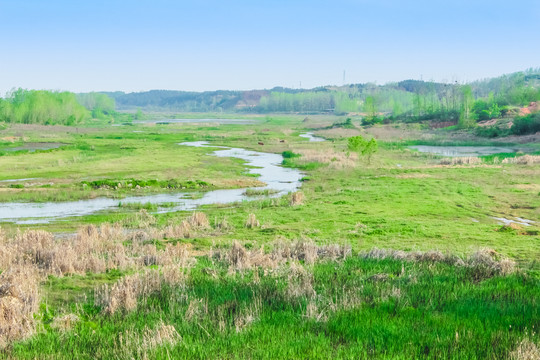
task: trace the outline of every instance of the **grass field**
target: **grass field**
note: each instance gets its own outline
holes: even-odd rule
[[[258,183],[239,160],[211,156],[212,149],[178,146],[183,141],[206,140],[214,144],[277,153],[288,151],[302,156],[287,158],[287,166],[299,167],[305,174],[300,195],[260,199],[258,195],[271,195],[250,190],[254,200],[230,205],[208,205],[195,214],[183,212],[155,214],[152,204],[121,204],[117,210],[40,225],[2,224],[0,256],[0,284],[10,284],[0,295],[0,314],[15,322],[0,324],[0,338],[4,344],[3,358],[339,358],[526,359],[523,354],[538,352],[540,317],[540,164],[505,163],[490,156],[471,165],[442,165],[440,157],[407,149],[410,144],[436,144],[447,138],[445,132],[423,130],[416,127],[318,130],[341,119],[320,117],[268,117],[253,125],[143,125],[120,127],[13,127],[0,131],[0,148],[35,142],[57,142],[66,144],[57,149],[32,152],[4,152],[0,158],[0,179],[31,179],[26,181],[0,182],[0,202],[73,200],[103,196],[121,198],[128,195],[176,191],[165,184],[198,181],[208,183],[195,191],[249,186]],[[347,137],[360,134],[379,138],[379,150],[370,161],[347,150]],[[536,221],[531,225],[504,226],[493,217]],[[297,135],[310,130],[329,139],[315,144]],[[109,184],[157,180],[137,189]],[[452,144],[475,142],[469,136],[451,139]],[[533,152],[540,150],[535,143],[519,145]]]

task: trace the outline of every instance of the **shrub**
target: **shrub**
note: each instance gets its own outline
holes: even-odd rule
[[[475,135],[482,137],[493,138],[499,137],[503,137],[509,135],[509,131],[508,129],[504,129],[494,126],[489,126],[487,127],[476,127],[475,130]]]
[[[360,135],[358,136],[350,137],[348,140],[348,149],[356,152],[360,155],[368,156],[367,157],[369,163],[373,154],[378,151],[378,146],[377,142],[373,137],[369,142]]]
[[[288,150],[283,152],[282,153],[283,158],[287,159],[292,158],[296,158],[301,156],[301,154],[298,154]]]
[[[510,132],[515,135],[520,135],[533,134],[540,131],[540,112],[537,113],[515,118],[512,127],[510,128]]]

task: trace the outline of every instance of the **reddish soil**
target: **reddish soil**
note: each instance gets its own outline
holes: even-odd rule
[[[520,116],[524,116],[536,112],[540,110],[540,104],[537,102],[532,102],[526,107],[520,108],[519,113]]]

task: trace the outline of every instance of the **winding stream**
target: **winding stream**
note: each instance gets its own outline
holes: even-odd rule
[[[161,208],[156,212],[161,213],[196,209],[201,206],[219,203],[226,204],[254,198],[244,195],[246,188],[226,189],[205,192],[202,197],[197,199],[187,198],[192,192],[179,192],[127,197],[120,200],[102,197],[86,200],[63,202],[30,203],[18,202],[4,203],[0,204],[0,222],[14,222],[19,224],[30,223],[47,223],[54,220],[71,217],[88,215],[101,211],[117,208],[119,203],[150,203],[154,204],[171,203],[178,204],[172,207]],[[279,166],[283,160],[282,155],[247,150],[245,149],[214,146],[202,141],[196,142],[186,142],[178,145],[201,147],[218,148],[212,155],[219,157],[230,157],[239,158],[246,161],[246,165],[256,167],[247,169],[250,173],[259,175],[258,179],[267,185],[256,189],[266,189],[278,191],[270,196],[277,197],[297,190],[301,185],[300,179],[304,175],[298,170]]]
[[[301,134],[298,136],[309,139],[309,142],[322,142],[327,140],[323,138],[315,136],[312,132],[308,132],[308,133]]]

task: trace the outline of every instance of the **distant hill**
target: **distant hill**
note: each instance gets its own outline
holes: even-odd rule
[[[309,89],[295,89],[279,87],[267,90],[234,91],[226,90],[199,92],[156,90],[135,93],[113,92],[103,92],[116,101],[116,110],[144,110],[190,112],[250,112],[263,113],[276,112],[313,113],[334,113],[338,114],[359,113],[385,114],[391,116],[421,117],[433,114],[447,120],[442,114],[454,114],[449,117],[455,119],[464,107],[472,106],[472,102],[480,99],[503,106],[524,106],[530,102],[539,100],[540,69],[529,69],[524,71],[493,78],[476,81],[466,84],[434,82],[410,79],[383,85],[367,84],[353,84],[342,86],[326,86]]]
[[[231,91],[225,90],[221,91],[193,92],[166,90],[152,90],[150,91],[134,93],[112,92],[105,92],[103,93],[114,99],[118,110],[125,110],[141,108],[147,110],[165,110],[191,112],[228,111],[238,110],[247,107],[253,107],[258,105],[261,97],[268,95],[269,91],[263,90],[241,91]]]

